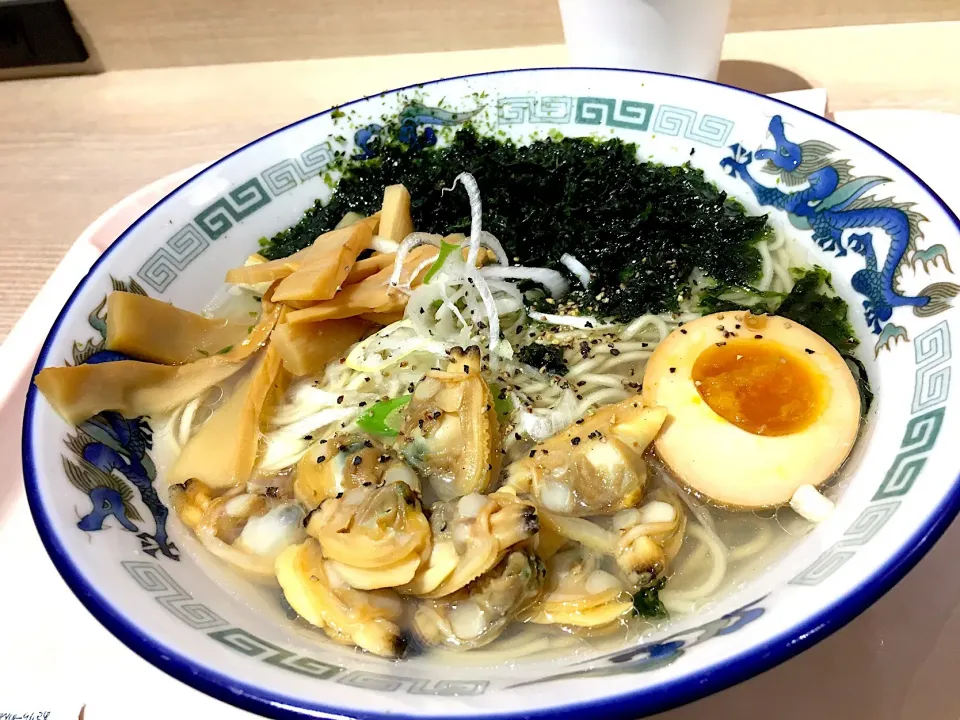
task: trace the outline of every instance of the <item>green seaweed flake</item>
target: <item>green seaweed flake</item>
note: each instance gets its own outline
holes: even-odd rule
[[[445,235],[470,229],[469,203],[464,192],[443,192],[461,171],[473,173],[484,199],[483,227],[498,237],[509,255],[523,264],[564,269],[559,258],[566,252],[582,257],[595,276],[589,292],[575,292],[571,299],[585,311],[628,320],[643,312],[674,311],[695,266],[721,282],[742,285],[757,279],[761,260],[754,244],[767,233],[766,218],[749,216],[691,166],[670,167],[638,160],[637,146],[619,139],[549,138],[524,145],[481,135],[472,127],[461,128],[443,147],[414,151],[392,139],[390,126],[373,143],[378,157],[368,160],[344,160],[338,185],[327,205],[317,201],[295,226],[274,236],[263,252],[270,259],[286,256],[312,243],[319,234],[334,227],[349,210],[368,214],[379,209],[385,185],[403,183],[411,191],[414,225],[420,230]],[[625,282],[620,278],[625,267],[632,274]]]
[[[637,145],[617,139],[566,138],[551,129],[547,138],[524,145],[479,133],[470,125],[460,128],[444,145],[416,151],[396,141],[395,117],[371,144],[376,157],[366,160],[342,158],[323,179],[335,189],[328,203],[315,202],[296,225],[273,236],[261,251],[269,259],[284,257],[311,244],[318,235],[333,228],[348,211],[370,214],[379,209],[385,186],[402,182],[411,193],[414,225],[419,230],[443,235],[470,230],[470,212],[466,193],[446,191],[460,171],[473,173],[483,197],[483,227],[498,237],[513,263],[553,268],[570,275],[559,259],[567,252],[582,260],[593,274],[589,288],[583,290],[572,276],[574,290],[565,301],[568,310],[626,321],[645,313],[677,311],[681,300],[697,292],[704,313],[742,308],[722,298],[733,290],[757,296],[753,307],[782,314],[812,328],[846,355],[857,345],[847,318],[847,304],[830,291],[829,275],[821,269],[799,273],[793,293],[762,293],[751,288],[760,275],[761,257],[755,245],[773,232],[763,216],[748,216],[742,205],[708,181],[702,171],[687,164],[674,167],[640,160]],[[689,279],[696,267],[713,280],[713,291],[691,288]]]

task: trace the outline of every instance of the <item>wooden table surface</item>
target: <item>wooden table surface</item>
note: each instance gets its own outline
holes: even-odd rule
[[[567,58],[562,45],[515,49],[123,71],[91,76],[0,82],[0,219],[4,234],[0,242],[0,339],[4,338],[39,288],[81,231],[106,208],[150,181],[198,162],[210,161],[274,128],[352,98],[440,76],[509,68],[565,64]],[[730,34],[725,43],[721,79],[764,92],[812,86],[828,88],[832,110],[875,108],[918,108],[960,113],[960,22],[943,22]]]

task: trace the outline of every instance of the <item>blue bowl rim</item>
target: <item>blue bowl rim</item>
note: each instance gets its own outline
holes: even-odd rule
[[[42,543],[66,584],[91,614],[119,640],[157,668],[201,692],[242,709],[280,720],[311,718],[378,720],[546,720],[579,720],[586,711],[614,720],[630,720],[684,705],[734,685],[777,666],[839,630],[883,596],[913,568],[941,536],[960,511],[960,475],[924,524],[892,557],[857,588],[808,619],[709,668],[649,688],[608,697],[531,711],[467,715],[410,715],[387,712],[363,711],[302,701],[244,683],[199,664],[144,634],[91,585],[74,565],[45,512],[39,493],[32,437],[34,411],[40,393],[32,382],[26,399],[22,439],[22,462],[28,503]],[[938,204],[960,234],[960,219],[934,191],[904,164],[876,145],[829,119],[775,98],[716,82],[667,73],[615,68],[569,67],[535,67],[466,74],[409,85],[362,97],[301,119],[266,134],[229,153],[178,186],[144,213],[98,258],[67,300],[44,342],[32,376],[45,366],[50,349],[66,314],[97,269],[143,220],[198,176],[271,137],[334,111],[376,98],[450,81],[509,74],[535,73],[545,71],[593,71],[669,77],[676,80],[722,87],[727,90],[753,96],[811,117],[833,127],[876,151],[918,184]]]

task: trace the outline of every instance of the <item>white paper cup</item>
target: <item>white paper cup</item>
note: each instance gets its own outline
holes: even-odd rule
[[[571,63],[576,66],[630,68],[665,72],[707,79],[716,79],[731,0],[558,0]]]

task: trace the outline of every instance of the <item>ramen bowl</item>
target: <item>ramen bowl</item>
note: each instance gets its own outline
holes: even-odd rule
[[[30,506],[45,547],[68,585],[102,624],[142,657],[178,679],[228,703],[272,717],[443,718],[570,718],[589,712],[631,719],[683,704],[764,671],[839,629],[895,584],[933,544],[957,513],[959,464],[946,439],[957,434],[956,398],[951,395],[952,335],[960,331],[953,299],[960,289],[949,262],[960,249],[958,219],[909,169],[870,143],[819,117],[766,97],[704,81],[632,71],[565,68],[503,72],[449,79],[365,98],[296,122],[230,154],[189,180],[150,209],[104,253],[62,309],[43,347],[37,367],[104,361],[104,297],[114,289],[135,290],[198,312],[221,287],[221,278],[258,247],[258,240],[294,224],[315,199],[331,196],[325,172],[338,156],[365,153],[370,134],[387,115],[441,136],[464,122],[520,141],[559,134],[635,141],[647,158],[674,166],[688,161],[753,214],[762,214],[812,262],[829,269],[837,292],[848,301],[862,361],[876,396],[852,454],[829,493],[836,505],[831,515],[781,553],[765,559],[709,603],[624,643],[565,652],[545,645],[507,654],[421,655],[394,662],[334,644],[296,621],[277,590],[250,589],[205,554],[167,506],[150,418],[83,424],[84,442],[31,387],[23,427],[23,465]],[[79,455],[93,442],[105,459],[98,474],[88,472]],[[911,218],[908,233],[892,229],[891,213]]]

